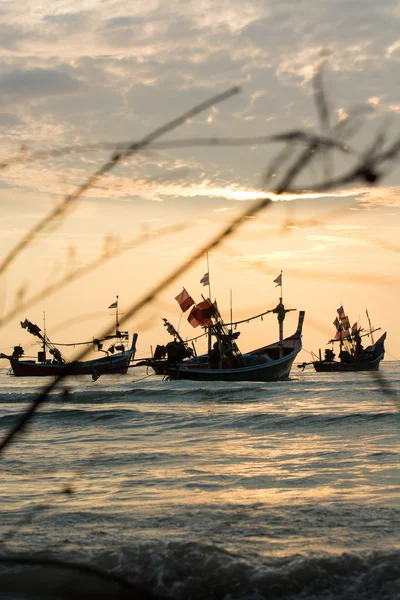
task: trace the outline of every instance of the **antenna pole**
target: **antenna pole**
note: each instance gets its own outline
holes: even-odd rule
[[[119,296],[117,294],[116,299],[116,329],[118,330],[119,325],[118,310],[118,300]]]

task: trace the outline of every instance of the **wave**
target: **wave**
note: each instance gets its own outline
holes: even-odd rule
[[[71,401],[75,403],[94,403],[92,404],[127,402],[125,401],[163,403],[196,401],[229,404],[254,402],[271,404],[275,402],[286,403],[300,402],[306,400],[310,402],[337,401],[340,396],[341,391],[337,381],[303,381],[297,380],[267,383],[256,383],[250,382],[232,383],[222,382],[204,383],[185,381],[172,382],[152,381],[141,382],[118,380],[109,380],[95,383],[77,378],[69,382],[65,381],[48,396],[52,403]],[[0,393],[0,404],[16,404],[33,401],[46,382],[37,383],[33,386],[29,379],[22,379],[10,386],[4,386]],[[371,399],[380,390],[379,386],[361,385],[356,382],[341,382],[344,400],[351,403],[360,403],[360,396],[364,404],[367,393]]]
[[[248,410],[244,413],[237,413],[229,411],[223,412],[210,409],[206,411],[179,411],[179,407],[174,407],[174,411],[165,411],[152,405],[140,408],[136,404],[129,406],[112,405],[105,407],[103,403],[87,406],[64,403],[61,407],[58,403],[45,404],[35,415],[36,426],[41,424],[46,425],[62,426],[66,424],[87,425],[99,425],[128,428],[140,425],[145,426],[162,427],[164,432],[171,430],[194,430],[199,429],[247,431],[254,433],[279,430],[292,431],[312,431],[331,428],[342,429],[366,426],[378,422],[391,424],[400,420],[400,414],[395,411],[369,412],[349,412],[345,414],[335,414],[323,412],[301,412],[294,414],[284,407],[278,412],[271,407],[264,412]],[[0,428],[6,428],[15,424],[21,412],[16,405],[15,410],[0,415]]]
[[[93,553],[88,557],[78,553],[34,554],[30,557],[33,566],[29,564],[28,557],[17,566],[12,564],[12,557],[7,555],[8,565],[0,564],[0,586],[3,593],[9,593],[2,598],[28,597],[65,598],[80,593],[80,597],[95,596],[111,598],[132,597],[132,591],[136,587],[135,598],[149,599],[164,598],[203,600],[261,600],[265,599],[308,600],[322,599],[331,600],[369,600],[373,598],[397,598],[400,592],[400,550],[348,553],[339,555],[317,554],[307,556],[295,555],[277,558],[255,555],[239,555],[210,544],[194,542],[169,542],[163,543],[150,541],[131,547]],[[52,564],[58,560],[70,561],[68,568]],[[131,586],[131,595],[126,595],[125,586]]]

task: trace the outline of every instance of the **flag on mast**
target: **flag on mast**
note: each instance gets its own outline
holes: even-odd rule
[[[209,327],[213,325],[211,317],[216,314],[216,310],[214,305],[208,297],[201,302],[193,307],[188,317],[188,321],[194,328],[200,325],[204,327]]]
[[[277,278],[272,281],[275,283],[276,283],[276,287],[281,286],[282,284],[282,272]]]
[[[111,304],[108,308],[110,309],[117,308],[118,306],[118,300],[117,300]]]
[[[208,272],[204,274],[204,275],[200,281],[201,284],[203,284],[203,286],[208,286],[209,284],[209,274]]]
[[[343,306],[340,306],[337,310],[338,316],[339,314],[339,319],[341,319],[341,320],[345,318],[345,312],[343,308]]]
[[[186,290],[187,289],[183,288],[182,292],[175,297],[175,299],[178,303],[182,311],[182,312],[186,312],[191,306],[195,304],[194,300]]]

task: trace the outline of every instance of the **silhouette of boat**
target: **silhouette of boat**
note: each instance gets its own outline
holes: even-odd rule
[[[320,349],[319,352],[319,359],[304,363],[297,366],[304,369],[308,365],[313,365],[317,372],[345,372],[368,371],[378,370],[385,353],[384,343],[386,338],[386,331],[375,343],[373,333],[381,328],[372,329],[371,323],[368,312],[366,311],[369,324],[369,330],[365,331],[356,322],[350,328],[350,322],[342,306],[337,310],[338,314],[333,324],[336,328],[335,337],[328,342],[328,344],[339,343],[339,360],[335,360],[336,355],[333,349],[326,349],[323,357]],[[370,335],[372,343],[365,348],[362,344],[362,338]]]
[[[208,298],[196,305],[185,289],[176,299],[184,312],[192,306],[188,321],[194,326],[200,325],[205,328],[208,339],[208,353],[196,357],[188,343],[184,341],[173,326],[164,318],[164,323],[174,340],[165,346],[157,346],[153,358],[140,361],[138,365],[151,367],[155,372],[172,380],[215,381],[228,381],[235,382],[242,381],[263,382],[276,381],[288,378],[294,361],[302,347],[302,330],[305,312],[300,310],[297,328],[293,336],[283,338],[283,323],[286,313],[296,309],[286,309],[282,300],[282,291],[279,303],[275,308],[241,321],[225,323],[220,315],[217,305]],[[279,325],[279,341],[259,348],[243,354],[239,351],[236,341],[241,332],[232,330],[238,325],[262,317],[269,313],[277,314]],[[281,274],[275,281],[281,286]]]
[[[101,339],[95,339],[89,342],[80,342],[65,344],[54,344],[47,335],[45,325],[43,331],[35,324],[25,319],[20,326],[39,339],[41,343],[41,349],[38,353],[37,360],[23,359],[24,351],[21,346],[15,346],[12,355],[0,354],[0,358],[5,358],[10,361],[11,371],[15,376],[30,377],[57,376],[61,374],[76,375],[91,375],[94,380],[103,374],[126,373],[135,355],[138,334],[133,334],[131,345],[128,346],[129,336],[128,331],[119,331],[118,314],[118,295],[117,300],[108,308],[116,308],[116,333]],[[74,346],[93,343],[95,350],[105,353],[104,357],[82,361],[68,361],[57,346]],[[107,350],[103,350],[103,345],[106,340],[116,340]]]

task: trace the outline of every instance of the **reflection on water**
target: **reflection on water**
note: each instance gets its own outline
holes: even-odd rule
[[[399,536],[399,414],[392,397],[383,395],[378,382],[363,374],[319,374],[306,372],[289,381],[270,384],[198,384],[190,382],[162,382],[156,376],[135,384],[128,376],[101,378],[94,384],[85,377],[68,382],[69,395],[54,394],[35,417],[30,427],[5,454],[2,460],[2,535],[39,504],[44,506],[10,541],[9,550],[91,555],[97,561],[104,551],[117,553],[109,564],[132,571],[128,556],[136,558],[135,576],[146,581],[146,560],[164,570],[171,568],[170,580],[161,586],[164,592],[180,582],[187,593],[189,571],[195,569],[194,555],[203,564],[213,555],[215,564],[204,570],[202,586],[215,570],[230,566],[236,576],[241,573],[243,589],[254,584],[257,573],[275,572],[279,582],[297,572],[296,557],[302,555],[306,571],[313,561],[335,561],[330,566],[340,580],[339,554],[345,552],[357,558],[360,569],[367,570],[367,552],[379,552],[380,564],[395,566]],[[3,434],[43,382],[7,377],[4,370],[0,376],[0,427]],[[400,371],[397,363],[385,363],[382,370],[399,391]],[[186,575],[174,571],[185,556],[188,562]],[[331,593],[331,579],[327,576],[325,593]],[[68,495],[59,493],[67,486],[75,493]],[[387,578],[387,587],[393,584],[393,574]],[[243,559],[249,565],[243,574]],[[265,572],[267,559],[273,561]],[[227,564],[224,552],[230,552]]]

